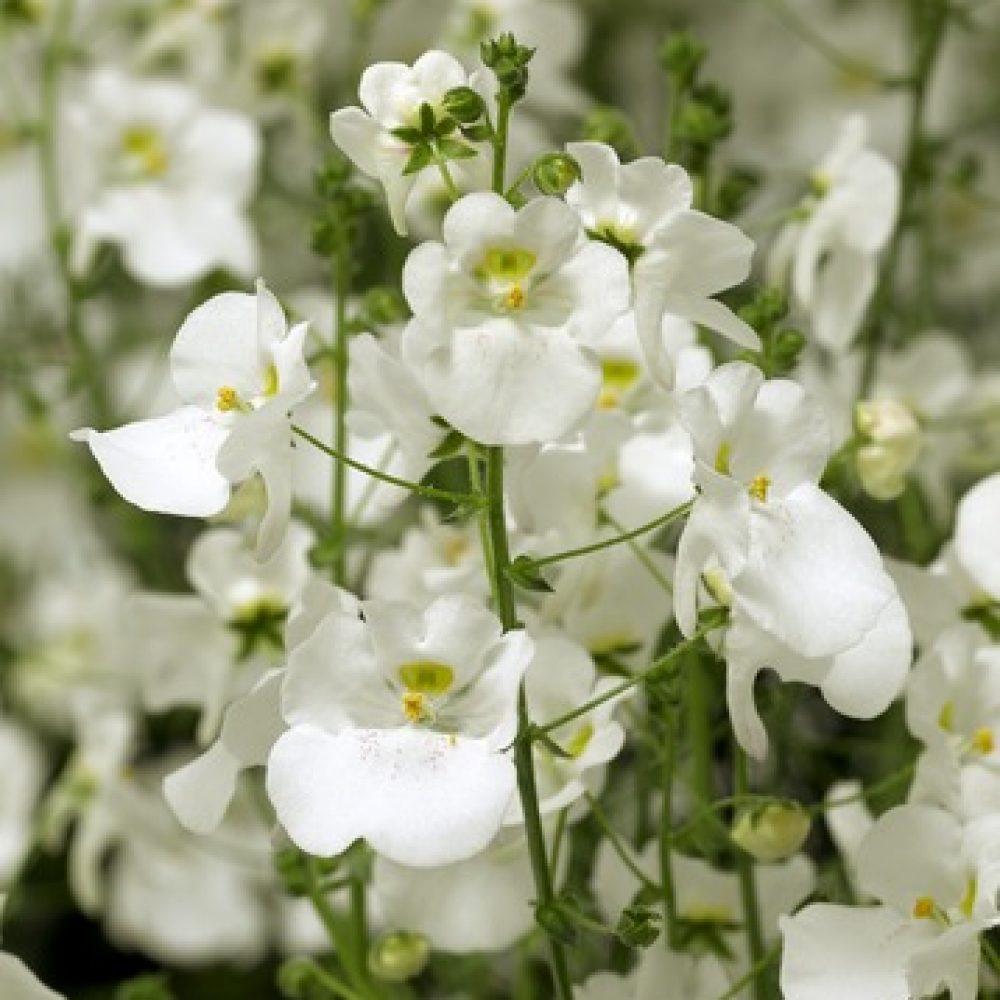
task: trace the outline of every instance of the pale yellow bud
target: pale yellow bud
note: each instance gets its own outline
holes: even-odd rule
[[[731,838],[739,847],[761,862],[775,862],[790,857],[800,850],[808,835],[811,823],[809,815],[797,802],[770,802],[761,808],[749,809],[738,815],[731,831]]]

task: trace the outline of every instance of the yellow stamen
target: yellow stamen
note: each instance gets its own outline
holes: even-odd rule
[[[949,700],[942,705],[937,721],[940,728],[946,732],[952,732],[954,727],[954,721],[955,707],[953,701]]]
[[[972,745],[975,750],[984,755],[992,753],[995,747],[995,742],[993,732],[989,727],[979,727],[974,732],[972,736]]]
[[[968,919],[972,917],[977,895],[978,888],[977,879],[969,877],[967,881],[966,891],[959,905],[960,912]]]
[[[505,308],[509,310],[520,310],[524,305],[526,296],[520,285],[516,284],[508,289],[504,296],[503,301]]]
[[[762,474],[754,477],[749,485],[748,490],[749,494],[760,502],[766,502],[771,482],[770,478]]]
[[[264,385],[264,395],[268,397],[276,395],[279,389],[279,375],[276,367],[273,363],[269,364],[265,372]]]
[[[217,389],[216,408],[222,412],[228,412],[238,408],[239,403],[237,391],[232,386],[224,386]]]
[[[932,896],[922,896],[915,901],[912,912],[914,917],[920,919],[926,919],[932,917],[935,911],[935,902]]]
[[[129,161],[137,167],[142,176],[153,178],[158,177],[165,173],[169,165],[169,160],[161,137],[155,128],[147,126],[134,126],[125,130],[121,140],[122,150]]]
[[[426,717],[426,710],[425,697],[422,693],[416,692],[406,692],[402,698],[402,704],[404,713],[411,722],[420,722]]]

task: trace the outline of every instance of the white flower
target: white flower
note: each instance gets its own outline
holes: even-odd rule
[[[981,481],[968,491],[959,503],[956,515],[954,544],[958,560],[989,600],[1000,601],[1000,474],[996,474]]]
[[[257,562],[242,533],[229,528],[214,528],[202,533],[191,548],[187,562],[187,575],[196,593],[192,595],[143,593],[130,597],[126,627],[139,668],[144,705],[151,712],[161,712],[178,705],[198,706],[201,714],[197,739],[203,744],[216,735],[223,710],[235,699],[254,686],[267,666],[276,666],[284,651],[282,637],[286,617],[296,610],[311,574],[307,553],[314,541],[311,531],[294,521],[282,542],[267,561]]]
[[[734,226],[692,208],[693,192],[691,180],[683,168],[649,156],[622,166],[615,151],[602,143],[569,143],[566,150],[579,161],[584,177],[567,192],[566,200],[579,214],[590,236],[616,247],[632,261],[638,333],[652,374],[666,387],[673,387],[674,368],[661,340],[661,324],[668,313],[708,327],[749,349],[760,349],[760,340],[753,330],[713,296],[745,280],[749,273],[754,244]]]
[[[8,883],[14,879],[32,843],[34,810],[45,779],[45,759],[39,745],[22,727],[0,716],[0,759],[5,763],[0,779],[0,885]]]
[[[57,994],[44,986],[17,956],[0,951],[0,995],[15,1000],[64,1000],[61,994]]]
[[[811,317],[817,342],[831,351],[842,353],[849,347],[863,317],[877,278],[877,253],[885,247],[896,224],[900,184],[895,166],[867,146],[867,126],[864,117],[855,114],[847,118],[834,145],[812,176],[813,194],[802,204],[806,219],[790,223],[779,235],[772,253],[771,270],[776,276],[791,268],[791,284],[797,300]]]
[[[919,805],[903,805],[883,814],[858,848],[857,873],[860,888],[883,903],[869,908],[816,903],[781,921],[784,943],[781,972],[782,994],[789,1000],[839,1000],[846,995],[861,1000],[906,1000],[935,995],[947,988],[953,1000],[975,1000],[979,969],[979,933],[1000,921],[996,907],[998,830],[995,816],[965,827],[943,810]]]
[[[627,265],[621,256],[604,245],[583,240],[578,217],[556,198],[538,198],[517,211],[498,195],[481,193],[460,198],[444,217],[443,243],[425,242],[410,254],[403,273],[404,292],[415,316],[403,336],[403,359],[418,375],[437,411],[461,432],[484,444],[525,444],[555,440],[574,428],[595,405],[601,382],[601,369],[594,354],[583,345],[628,307]]]
[[[779,379],[765,382],[757,368],[736,362],[719,367],[701,388],[689,391],[682,400],[682,415],[695,443],[698,481],[702,489],[679,543],[675,597],[677,620],[685,635],[694,633],[699,595],[730,607],[730,623],[723,650],[727,663],[727,699],[733,727],[742,746],[753,756],[764,757],[768,741],[753,702],[753,682],[762,668],[772,667],[782,678],[817,685],[832,708],[853,717],[870,718],[884,710],[900,690],[910,662],[912,641],[905,611],[874,544],[854,519],[816,485],[830,449],[824,416],[794,381]]]
[[[399,865],[379,855],[375,859],[372,878],[372,894],[388,926],[424,934],[435,948],[448,952],[500,951],[508,948],[535,927],[533,903],[535,888],[527,845],[522,829],[503,829],[486,849],[472,857],[443,867],[417,868]]]
[[[73,438],[87,442],[107,478],[123,498],[145,510],[204,518],[217,514],[228,504],[232,486],[259,472],[266,486],[268,506],[258,536],[258,557],[267,558],[281,541],[290,515],[291,433],[288,412],[313,389],[303,355],[304,323],[289,331],[279,303],[260,281],[255,295],[227,292],[212,298],[189,315],[176,336],[170,355],[172,377],[183,406],[164,416],[136,422],[105,433],[88,428],[74,432]]]
[[[73,152],[65,167],[67,186],[76,209],[73,260],[76,270],[86,271],[97,245],[108,240],[120,246],[127,269],[142,282],[165,286],[184,285],[223,265],[239,276],[252,274],[257,247],[245,212],[255,184],[260,149],[257,131],[251,120],[235,113],[203,107],[197,94],[179,82],[134,79],[115,69],[105,68],[92,75],[78,101],[68,109],[65,147]]]
[[[333,140],[362,172],[380,181],[384,188],[393,225],[399,234],[406,235],[406,203],[416,179],[416,174],[403,175],[413,147],[392,134],[396,128],[418,126],[421,105],[426,104],[439,113],[444,96],[451,89],[469,84],[469,77],[461,63],[448,53],[432,50],[422,55],[411,67],[397,62],[375,63],[363,72],[359,87],[359,96],[364,109],[356,107],[339,109],[331,114],[330,125]]]
[[[205,752],[167,776],[163,783],[164,796],[182,824],[191,831],[203,834],[213,832],[222,821],[236,793],[240,774],[246,769],[265,764],[275,742],[287,727],[281,712],[281,689],[285,671],[276,669],[266,672],[250,690],[231,701],[224,712],[219,737]],[[325,617],[330,614],[357,615],[358,607],[355,597],[314,575],[305,587],[299,607],[289,619],[285,631],[285,648],[290,651],[308,639]]]
[[[329,615],[290,656],[283,692],[283,709],[291,729],[277,740],[268,762],[267,788],[280,820],[294,842],[309,853],[332,857],[363,836],[376,851],[401,864],[423,867],[463,860],[485,847],[497,832],[515,790],[514,766],[505,752],[516,732],[516,692],[533,647],[524,632],[502,633],[498,620],[473,600],[449,595],[435,601],[425,611],[400,603],[371,601],[361,604],[364,620],[342,614]]]

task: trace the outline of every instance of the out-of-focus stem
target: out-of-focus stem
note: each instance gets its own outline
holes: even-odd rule
[[[763,964],[765,957],[765,951],[753,863],[751,857],[740,848],[736,848],[736,864],[743,909],[744,925],[752,965],[755,969]],[[739,797],[749,794],[748,766],[745,751],[733,740],[734,762],[734,796]],[[753,980],[753,993],[755,1000],[766,1000],[768,993],[762,978],[758,973]]]

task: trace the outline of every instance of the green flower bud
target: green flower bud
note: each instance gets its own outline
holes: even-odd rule
[[[273,862],[278,876],[286,892],[293,897],[300,897],[306,895],[308,891],[308,879],[301,853],[297,848],[289,847],[277,851],[274,855]]]
[[[648,907],[634,904],[627,907],[622,913],[616,928],[616,933],[620,940],[629,947],[638,948],[646,948],[655,942],[660,933],[661,914],[657,911]]]
[[[383,980],[391,982],[401,982],[419,975],[426,966],[430,953],[430,945],[428,939],[421,934],[403,931],[398,931],[383,935],[373,944],[369,958],[369,965],[374,975]]]
[[[633,158],[638,153],[638,145],[632,126],[626,116],[616,108],[605,106],[597,106],[588,113],[582,125],[582,139],[589,141],[600,142],[610,146],[618,153],[621,159],[626,160]]]
[[[551,153],[539,157],[535,162],[532,169],[532,178],[535,185],[542,194],[561,196],[576,182],[582,178],[582,170],[574,158],[564,153]]]
[[[707,53],[707,48],[702,42],[687,32],[677,32],[667,36],[661,46],[659,53],[660,63],[677,88],[687,88],[692,84]]]
[[[809,815],[799,803],[792,801],[768,802],[762,807],[745,810],[739,814],[732,827],[731,838],[742,849],[761,862],[776,862],[792,856],[801,848],[809,833],[811,822]]]
[[[481,95],[468,86],[452,88],[445,95],[443,101],[443,109],[452,118],[461,124],[471,124],[477,122],[483,117],[485,110],[485,103]]]

